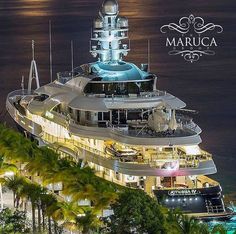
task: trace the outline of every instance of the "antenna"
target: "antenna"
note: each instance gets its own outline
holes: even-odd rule
[[[52,62],[52,33],[51,20],[49,20],[49,45],[50,49],[49,47],[50,51],[49,57],[50,63],[50,80],[52,83],[53,79],[53,75]]]
[[[22,94],[24,95],[24,76],[22,74],[21,86],[22,90]]]
[[[35,43],[33,39],[32,41],[32,60],[34,60],[35,52]]]
[[[74,65],[74,53],[73,40],[71,40],[71,67],[72,77],[73,79]]]
[[[147,50],[148,54],[148,72],[150,72],[150,39],[148,39],[148,52]]]
[[[28,87],[28,94],[30,94],[32,89],[32,82],[34,78],[36,81],[37,90],[40,86],[39,83],[39,79],[37,67],[35,59],[35,43],[33,39],[32,41],[32,59],[31,63],[29,76]]]

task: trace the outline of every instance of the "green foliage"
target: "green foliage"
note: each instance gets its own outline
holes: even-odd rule
[[[121,193],[117,202],[111,205],[111,207],[114,212],[107,224],[110,230],[110,233],[119,234],[144,233],[155,234],[161,233],[165,233],[165,217],[160,207],[156,201],[142,191],[136,190],[126,190],[125,192]]]
[[[93,230],[94,226],[101,225],[97,217],[99,213],[117,199],[117,190],[121,190],[122,187],[107,181],[95,175],[93,170],[88,167],[81,167],[81,162],[76,162],[70,158],[61,158],[58,153],[46,147],[37,147],[35,143],[25,138],[20,134],[4,126],[0,125],[0,154],[4,155],[5,160],[21,167],[21,171],[13,177],[4,179],[5,185],[14,192],[14,204],[17,208],[21,204],[27,201],[31,201],[33,231],[36,231],[36,225],[38,225],[38,230],[41,230],[40,223],[43,222],[43,230],[45,226],[45,214],[49,218],[48,224],[50,227],[52,223],[50,219],[53,218],[54,223],[59,222],[64,225],[76,227],[84,232],[88,229],[89,224]],[[50,192],[41,186],[55,183],[63,183],[63,193],[73,198],[70,204],[64,201],[58,195],[52,195],[53,191]],[[93,206],[83,210],[78,205],[78,200],[87,199],[91,201]],[[42,185],[32,182],[36,176],[42,181]],[[39,210],[39,219],[36,223],[35,216],[36,209]],[[76,217],[82,214],[79,219]],[[33,179],[31,182],[28,178]],[[22,163],[24,166],[22,169]]]
[[[156,200],[150,197],[142,191],[136,190],[126,190],[125,192],[121,193],[116,203],[112,204],[111,207],[114,213],[111,217],[104,219],[106,226],[103,230],[104,233],[117,234],[142,234],[146,233],[151,234],[227,234],[226,229],[222,225],[218,225],[214,227],[212,231],[209,229],[208,225],[197,220],[192,217],[185,215],[179,210],[168,210],[168,211],[158,204]]]
[[[17,171],[17,167],[13,164],[12,164],[5,162],[5,159],[3,155],[0,155],[0,175],[2,175],[7,172],[15,172]]]
[[[14,212],[8,208],[6,208],[0,212],[0,233],[9,234],[15,234],[27,233],[31,233],[29,224],[26,218],[26,213],[18,210],[15,210]]]
[[[97,217],[95,213],[91,210],[87,210],[89,211],[85,211],[84,215],[80,216],[77,216],[76,221],[77,226],[82,230],[82,234],[86,234],[91,232],[93,233],[101,226],[101,222]]]
[[[223,225],[219,224],[218,224],[214,226],[212,230],[211,234],[227,234],[227,230],[225,229]]]
[[[58,229],[58,223],[70,230],[79,230],[83,233],[93,233],[100,227],[107,225],[108,231],[103,230],[102,233],[121,234],[132,234],[130,233],[145,234],[211,234],[206,224],[202,224],[190,217],[185,216],[179,210],[173,210],[169,211],[158,204],[156,200],[152,198],[142,191],[129,189],[115,184],[96,176],[91,168],[87,167],[81,167],[81,162],[76,162],[70,158],[62,158],[54,151],[46,147],[39,148],[36,144],[25,138],[20,134],[0,124],[0,174],[12,169],[16,174],[14,177],[7,178],[3,181],[7,187],[13,191],[15,198],[15,206],[18,207],[27,201],[31,201],[32,213],[32,223],[34,233],[41,231],[41,223],[43,232],[48,225],[48,232],[52,233],[51,229]],[[27,233],[28,229],[25,219],[25,213],[12,213],[8,208],[0,214],[0,233]],[[63,193],[71,198],[71,202],[64,201],[61,197],[46,189],[42,186],[61,182],[63,186]],[[103,209],[110,208],[114,210],[114,214],[103,222],[97,218]],[[83,207],[78,206],[78,200],[89,199],[93,206]],[[212,234],[222,234],[227,233],[223,227],[218,226],[212,230]],[[38,220],[36,223],[35,216],[36,208],[38,211]],[[32,181],[38,181],[42,181],[42,185]],[[17,165],[19,172],[15,171]],[[37,180],[33,179],[37,176]],[[47,219],[48,224],[45,223]]]
[[[202,234],[203,229],[206,226],[202,227],[201,223],[192,217],[189,217],[185,215],[184,214],[178,222],[180,229],[180,233],[187,234]]]

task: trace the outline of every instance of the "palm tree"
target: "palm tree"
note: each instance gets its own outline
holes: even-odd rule
[[[47,215],[48,219],[48,230],[50,234],[51,232],[51,217],[53,213],[54,209],[51,207],[55,207],[57,203],[57,200],[54,194],[44,193],[40,195],[41,204],[42,216],[42,223],[43,231],[44,231],[46,226],[45,223],[45,218]]]
[[[88,199],[91,201],[93,206],[91,212],[85,209],[87,216],[86,215],[80,220],[86,220],[91,222],[91,218],[96,216],[98,212],[107,207],[117,199],[116,191],[122,188],[95,176],[93,169],[89,168],[90,167],[81,168],[81,162],[76,162],[67,158],[61,158],[57,153],[46,147],[38,148],[35,143],[30,141],[14,131],[1,126],[0,127],[0,153],[4,153],[4,157],[18,165],[20,163],[26,165],[24,168],[27,172],[23,175],[32,177],[38,174],[44,183],[45,184],[62,182],[64,187],[65,193],[72,196],[74,204],[77,204],[79,200]],[[64,221],[65,224],[70,222],[70,213],[65,213],[68,204],[59,202],[60,206],[54,201],[49,205],[46,200],[48,198],[41,186],[38,185],[27,180],[20,176],[16,176],[13,178],[8,178],[6,183],[9,188],[13,190],[15,199],[15,203],[18,208],[20,202],[18,201],[27,199],[31,201],[32,209],[32,215],[33,231],[36,231],[35,213],[36,205],[38,209],[38,224],[41,224],[41,209],[42,211],[42,215],[48,215],[50,224],[52,216],[56,221],[59,215],[65,214]],[[73,212],[80,214],[82,213],[77,210],[79,205],[76,205],[77,208],[73,207]],[[53,213],[50,213],[50,209],[53,205],[55,209]],[[75,221],[70,223],[76,223]],[[49,200],[54,200],[50,198]]]
[[[6,173],[7,172],[14,172],[14,174],[17,170],[17,167],[13,164],[12,164],[5,162],[4,156],[2,155],[0,155],[0,175],[2,175]]]
[[[98,211],[100,210],[100,211],[108,207],[112,204],[116,202],[119,196],[119,193],[123,191],[124,188],[122,187],[118,187],[114,186],[109,182],[108,182],[103,179],[99,178],[95,176],[94,181],[97,183],[93,184],[96,192],[96,195],[95,200],[92,200],[93,202],[94,209]]]
[[[84,215],[78,216],[77,215],[76,222],[78,229],[82,229],[82,234],[88,234],[92,232],[93,234],[102,224],[101,220],[99,220],[96,214],[91,210],[87,210]]]
[[[180,232],[180,228],[179,224],[183,216],[183,214],[180,209],[175,209],[173,210],[168,210],[167,213],[165,209],[163,212],[165,214],[166,212],[166,222],[165,226],[168,231],[168,233],[177,234],[181,233]]]
[[[223,225],[219,224],[215,226],[214,227],[212,230],[211,234],[227,234],[227,230],[225,229]]]
[[[25,178],[17,175],[12,176],[14,177],[9,177],[5,178],[4,184],[5,184],[7,188],[13,191],[13,196],[14,202],[13,200],[14,207],[18,208],[20,204],[20,200],[22,196],[22,192],[24,187],[25,182]]]
[[[25,138],[19,133],[18,133],[11,129],[4,127],[6,126],[1,125],[0,128],[0,140],[1,138],[0,145],[0,153],[4,155],[5,158],[9,161],[16,162],[20,161],[21,162],[26,162],[32,155],[37,148],[35,143]]]
[[[186,215],[182,215],[179,221],[179,223],[180,233],[185,234],[201,234],[200,230],[203,231],[200,229],[204,229],[205,232],[205,227],[200,227],[202,226],[200,222],[193,217],[190,217]]]
[[[41,176],[43,176],[45,172],[53,171],[55,167],[57,167],[58,156],[55,152],[50,149],[46,147],[41,147],[43,148],[39,148],[38,150],[28,162],[25,168],[30,174],[35,175],[33,174],[38,174]]]
[[[20,200],[24,201],[24,199],[28,200],[31,202],[32,214],[32,223],[33,231],[35,234],[36,230],[36,222],[35,217],[36,205],[38,208],[38,228],[40,232],[41,230],[41,225],[40,227],[41,221],[40,204],[40,195],[46,192],[47,191],[40,186],[40,185],[33,183],[29,180],[28,179],[18,175],[13,176],[15,177],[7,178],[5,180],[5,184],[8,188],[12,190],[14,194],[14,206],[18,208],[20,203]]]
[[[46,184],[44,185],[59,183],[66,179],[66,178],[63,176],[67,174],[65,172],[71,169],[71,163],[65,160],[58,158],[55,163],[53,161],[48,163],[48,168],[44,168],[46,169],[42,172],[41,176],[43,180],[43,184]],[[55,153],[54,151],[53,153]]]
[[[77,216],[82,210],[76,203],[71,202],[67,202],[61,201],[63,202],[57,202],[57,203],[54,209],[55,209],[52,216],[55,220],[62,220],[68,222],[74,221]]]
[[[3,155],[0,155],[0,176],[4,176],[6,172],[11,172],[15,173],[17,171],[17,167],[15,165],[11,164],[5,162],[4,159]],[[3,201],[2,186],[2,182],[4,182],[4,178],[1,182],[0,180],[0,195],[1,203],[0,208],[2,211],[3,207]]]
[[[84,213],[84,209],[81,207],[79,207],[77,203],[71,202],[60,201],[60,202],[53,203],[52,205],[48,207],[47,211],[53,219],[55,223],[59,222],[63,227],[71,231],[76,230],[76,217],[79,215]]]
[[[22,193],[23,194],[26,196],[27,196],[31,203],[32,213],[32,224],[34,234],[36,231],[36,221],[35,217],[36,207],[38,208],[38,231],[41,232],[41,214],[40,209],[41,211],[41,206],[40,195],[46,192],[46,190],[39,185],[38,184],[27,181],[24,185]]]
[[[205,223],[199,223],[199,234],[211,234],[211,232],[208,225]]]

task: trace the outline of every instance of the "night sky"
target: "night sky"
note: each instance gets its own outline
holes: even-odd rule
[[[193,117],[203,130],[201,147],[213,154],[218,171],[213,177],[220,181],[225,192],[236,191],[236,154],[236,143],[235,139],[236,133],[236,32],[236,0],[228,0],[140,0],[120,0],[120,14],[128,17],[130,26],[131,51],[126,59],[138,65],[143,62],[147,62],[147,40],[150,39],[151,49],[151,70],[159,76],[158,89],[166,90],[186,102],[188,109],[198,110],[199,114]],[[53,62],[54,80],[56,76],[56,72],[70,69],[70,40],[74,41],[75,64],[78,65],[93,61],[92,57],[89,53],[89,39],[93,20],[97,15],[103,0],[0,0],[0,106],[1,121],[5,121],[13,127],[13,123],[5,112],[5,100],[8,93],[13,90],[20,89],[21,75],[28,76],[31,56],[31,40],[36,40],[36,54],[41,84],[49,83],[49,58],[48,21],[52,20],[53,40]],[[190,13],[204,18],[206,22],[212,22],[223,26],[224,32],[216,36],[218,44],[215,56],[204,56],[199,61],[192,64],[183,60],[180,56],[168,56],[168,50],[165,46],[165,35],[160,33],[160,28],[164,23],[177,22],[181,17],[190,15]]]

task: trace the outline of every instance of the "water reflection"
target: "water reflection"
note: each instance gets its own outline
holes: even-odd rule
[[[226,228],[227,232],[227,234],[234,234],[236,230],[236,216],[234,217],[229,221],[225,222],[219,222],[213,221],[209,223],[210,228],[212,228],[216,225],[220,224],[224,226]],[[236,211],[236,207],[234,207],[235,212]]]

